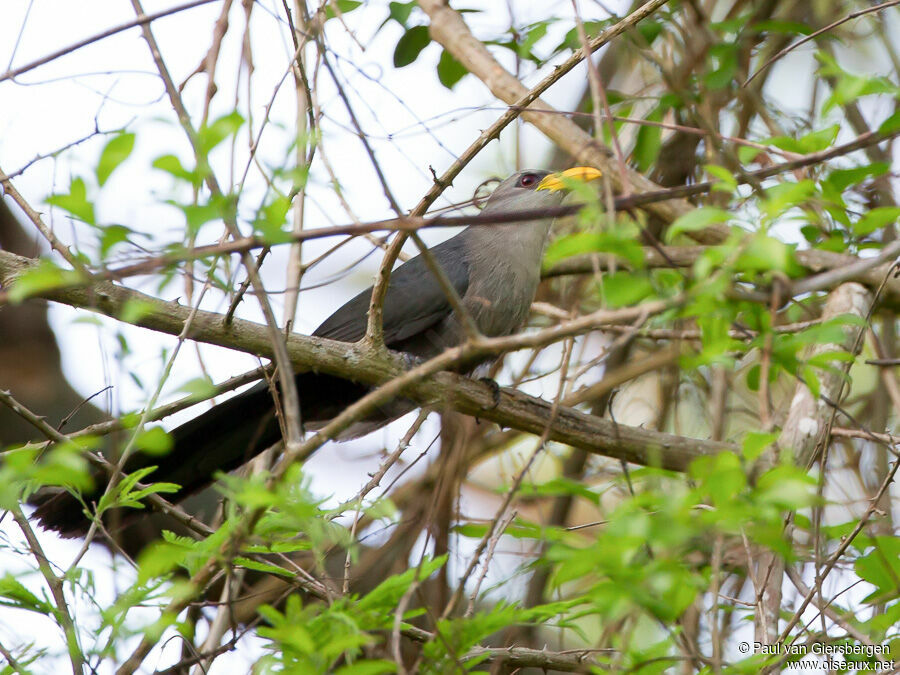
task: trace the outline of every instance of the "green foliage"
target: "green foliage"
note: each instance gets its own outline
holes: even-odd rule
[[[88,489],[92,483],[84,453],[95,449],[99,444],[98,438],[91,436],[82,436],[65,443],[55,444],[44,452],[31,447],[13,448],[3,452],[3,461],[0,465],[0,507],[11,510],[21,499],[23,494],[38,486],[56,486],[77,489]]]
[[[95,225],[94,203],[88,199],[86,182],[81,177],[73,177],[70,182],[68,192],[54,194],[47,198],[47,203],[62,209],[75,218],[90,225]]]
[[[398,41],[394,52],[393,59],[394,67],[399,68],[412,64],[431,41],[427,26],[422,25],[408,28]]]
[[[577,27],[572,27],[565,35],[562,41],[557,44],[554,49],[554,53],[558,53],[569,50],[573,51],[583,49],[583,44],[578,31]],[[605,28],[609,26],[613,22],[612,18],[604,21],[584,21],[583,24],[586,35],[590,38],[595,36]]]
[[[738,67],[738,45],[734,43],[723,43],[713,46],[710,50],[710,62],[709,70],[705,76],[704,83],[710,90],[725,89],[731,85],[736,75]]]
[[[216,394],[217,390],[213,382],[207,377],[199,377],[185,382],[178,390],[187,394],[197,401],[207,400]]]
[[[384,639],[385,633],[379,638],[377,633],[393,629],[397,604],[411,586],[427,578],[445,564],[446,556],[438,559],[423,561],[419,567],[388,578],[368,594],[360,598],[342,598],[327,605],[320,604],[304,606],[297,595],[290,595],[282,612],[271,607],[264,607],[260,610],[269,625],[259,630],[260,635],[272,641],[268,647],[271,653],[260,662],[265,672],[285,669],[290,672],[327,672],[340,658],[348,661],[337,672],[348,674],[386,673],[395,671],[396,665],[389,661],[362,658],[361,648],[375,644]]]
[[[876,589],[864,599],[868,603],[882,603],[900,598],[900,539],[893,536],[879,536],[872,539],[872,550],[855,561],[855,570],[859,577],[870,583]]]
[[[837,137],[840,128],[838,124],[807,134],[799,138],[794,138],[786,136],[780,136],[771,138],[764,142],[768,143],[782,150],[799,154],[808,154],[824,150],[831,146]]]
[[[179,486],[169,483],[153,483],[138,489],[137,484],[154,471],[157,467],[151,466],[136,471],[119,480],[111,490],[104,493],[98,502],[97,509],[98,516],[108,509],[119,507],[126,507],[136,509],[145,509],[145,504],[141,501],[150,494],[161,493],[170,493],[177,492]]]
[[[603,280],[599,287],[600,293],[605,305],[614,308],[635,305],[654,295],[654,288],[649,278],[645,276],[628,272],[617,272],[604,275]]]
[[[199,154],[204,157],[225,140],[236,135],[244,123],[244,119],[236,110],[222,116],[203,126],[197,132],[196,142]]]
[[[8,293],[9,300],[13,303],[19,303],[32,296],[41,294],[50,290],[76,284],[81,281],[81,276],[78,272],[62,268],[52,261],[46,258],[42,258],[37,265],[18,275]]]
[[[10,573],[6,573],[0,580],[0,605],[35,612],[46,615],[51,614],[53,610],[52,604],[39,598],[28,590],[25,586]]]
[[[618,257],[624,262],[635,268],[643,267],[643,250],[633,235],[634,228],[626,227],[619,227],[597,232],[578,232],[558,238],[551,243],[545,255],[544,265],[548,268],[561,261],[574,256],[589,253],[603,253]]]
[[[662,128],[654,125],[641,125],[637,133],[633,155],[638,170],[645,173],[655,162],[659,154],[662,144]],[[645,119],[652,122],[661,122],[665,111],[661,106],[657,106],[647,115]]]
[[[283,243],[290,240],[290,231],[285,228],[289,211],[291,207],[290,201],[286,196],[278,195],[261,208],[254,223],[254,229],[262,235],[269,244]]]
[[[158,156],[153,162],[152,167],[169,174],[179,180],[186,181],[194,187],[199,188],[203,180],[203,176],[197,171],[190,170],[184,167],[181,161],[177,156],[170,154]]]
[[[816,57],[821,61],[820,74],[824,77],[834,78],[835,82],[831,95],[823,103],[822,113],[826,113],[836,107],[855,102],[860,98],[878,94],[887,94],[895,97],[900,93],[900,89],[887,78],[883,77],[852,74],[841,68],[833,56],[823,52],[819,52]]]
[[[342,15],[347,14],[358,8],[363,4],[362,0],[336,0],[333,3],[329,2],[325,7],[326,19],[331,19],[336,17],[335,6]]]
[[[719,223],[725,223],[731,220],[734,216],[728,211],[713,207],[704,207],[692,210],[677,219],[667,230],[667,240],[671,242],[675,240],[678,235],[707,228],[711,225]]]
[[[508,36],[486,42],[487,43],[508,49],[519,58],[540,65],[544,62],[534,51],[535,46],[547,33],[550,21],[540,21],[523,27],[511,29]]]
[[[172,448],[173,443],[171,437],[160,427],[151,427],[153,428],[143,430],[135,439],[135,447],[145,453],[152,455],[163,455],[168,453]]]
[[[136,136],[132,133],[122,133],[115,136],[107,142],[100,156],[95,173],[98,184],[102,187],[116,168],[122,164],[130,155],[133,150]]]
[[[448,89],[452,89],[468,72],[464,66],[448,51],[443,49],[437,66],[437,74],[440,82]]]
[[[389,2],[389,17],[382,25],[386,24],[389,20],[393,20],[397,22],[406,29],[408,26],[408,22],[413,10],[417,8],[417,3],[413,0],[406,2],[401,2],[393,1]]]
[[[393,21],[401,25],[405,31],[397,42],[393,55],[393,64],[395,68],[402,68],[415,62],[423,51],[431,42],[428,26],[424,25],[409,25],[411,13],[416,9],[416,2],[390,2],[389,7],[389,17],[383,22],[381,27]],[[447,50],[442,49],[436,68],[436,72],[439,82],[448,89],[452,89],[468,72],[464,66]]]

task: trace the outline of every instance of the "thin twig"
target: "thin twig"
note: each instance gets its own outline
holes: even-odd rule
[[[745,87],[763,71],[775,62],[793,50],[844,23],[867,14],[873,13],[900,4],[900,0],[891,0],[878,5],[854,11],[822,28],[811,33],[781,50],[771,57],[750,76],[743,82],[742,87]]]
[[[41,66],[86,46],[131,28],[148,24],[160,18],[174,14],[206,4],[217,1],[218,0],[192,0],[192,1],[147,15],[142,13],[134,19],[84,39],[66,47],[62,48],[36,60],[22,66],[8,70],[0,75],[0,82],[10,79]]]

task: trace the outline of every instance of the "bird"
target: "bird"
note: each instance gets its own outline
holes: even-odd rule
[[[553,217],[547,216],[524,221],[471,226],[429,250],[482,336],[497,337],[513,334],[523,328],[539,283],[541,264]],[[218,473],[232,471],[282,439],[270,386],[264,381],[220,403],[171,431],[172,450],[163,457],[134,453],[123,468],[127,474],[152,465],[157,467],[144,481],[175,483],[180,487],[176,502],[211,484]],[[463,342],[467,334],[444,290],[421,254],[400,265],[391,273],[383,304],[383,330],[385,346],[417,360],[427,359]],[[483,216],[538,211],[558,206],[575,181],[591,181],[601,176],[600,170],[590,167],[577,167],[557,173],[545,170],[520,170],[498,184],[482,210]],[[371,390],[369,386],[329,374],[307,371],[295,375],[300,404],[300,415],[306,430],[321,426]],[[64,489],[47,492],[39,491],[31,501],[37,508],[34,514],[42,526],[68,538],[85,535],[91,522],[78,498]],[[365,337],[372,286],[343,304],[313,332],[313,336],[352,343]],[[349,436],[360,436],[402,416],[417,406],[413,402],[399,398],[351,429]],[[84,503],[93,504],[103,494],[104,476],[95,476],[95,489],[81,494]]]

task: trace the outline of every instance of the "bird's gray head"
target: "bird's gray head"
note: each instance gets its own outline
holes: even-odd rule
[[[545,170],[524,170],[515,173],[500,183],[491,195],[484,210],[509,212],[510,211],[533,210],[555,206],[559,204],[573,183],[578,180],[587,181],[600,177],[600,171],[591,167],[577,167],[556,173]]]

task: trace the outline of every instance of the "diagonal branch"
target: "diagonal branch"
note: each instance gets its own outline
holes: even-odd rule
[[[497,61],[484,44],[472,34],[461,15],[441,0],[419,0],[418,4],[430,18],[430,35],[473,74],[484,82],[494,96],[511,106],[529,94],[529,90]],[[579,164],[595,166],[608,175],[617,191],[623,191],[625,187],[607,147],[602,146],[572,121],[541,99],[537,99],[522,112],[521,116],[540,130],[561,149],[566,152]],[[672,200],[662,203],[655,203],[647,209],[666,222],[671,222],[694,208],[684,200]],[[629,169],[627,179],[636,193],[657,191],[661,188],[638,172]],[[694,234],[701,243],[721,242],[727,235],[725,228],[711,227]]]
[[[505,426],[540,435],[549,425],[550,439],[602,455],[640,464],[683,471],[695,457],[735,449],[733,445],[683,437],[625,426],[563,406],[554,419],[549,402],[509,389],[501,389],[498,398],[494,389],[486,384],[448,372],[441,372],[408,384],[402,391],[404,396],[424,405],[439,400],[461,412]],[[390,381],[404,374],[405,358],[395,353],[382,354],[363,351],[360,346],[314,337],[292,334],[285,339],[291,363],[298,369],[312,369],[376,386]],[[138,301],[148,311],[134,323],[141,327],[177,336],[192,309],[173,302],[168,302],[106,281],[89,288],[45,289],[39,297],[119,318],[128,303]],[[476,343],[480,353],[487,354],[540,345],[589,331],[607,324],[633,320],[671,307],[671,303],[657,302],[634,308],[596,312],[542,331],[503,338],[481,339]],[[197,311],[193,319],[190,339],[272,358],[273,348],[266,326],[237,318],[229,325],[223,324],[220,313]],[[5,288],[14,284],[17,275],[35,267],[34,261],[0,251],[0,284]]]

